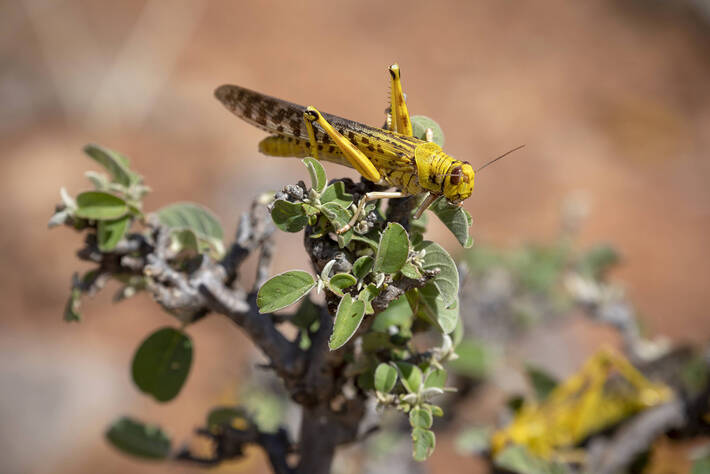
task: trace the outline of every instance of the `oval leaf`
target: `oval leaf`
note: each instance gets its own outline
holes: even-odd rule
[[[415,428],[412,430],[413,452],[413,459],[420,462],[425,460],[433,453],[435,446],[435,436],[433,432],[429,430],[421,428]]]
[[[433,417],[430,412],[423,408],[414,408],[410,411],[409,416],[410,424],[412,428],[422,428],[427,429],[431,427],[433,423]]]
[[[157,400],[163,402],[171,400],[179,393],[186,379],[190,369],[192,360],[192,343],[190,338],[183,332],[170,327],[166,327],[158,330],[148,337],[141,345],[136,352],[133,360],[132,369],[133,380],[141,391],[151,395]]]
[[[315,285],[315,281],[311,274],[304,271],[297,270],[287,272],[274,276],[261,287],[257,295],[257,303],[260,313],[270,313],[286,307],[298,301],[310,291]]]
[[[327,186],[320,197],[320,200],[323,204],[331,202],[336,203],[347,210],[353,202],[353,195],[345,192],[345,184],[341,181],[337,181],[330,185]]]
[[[108,252],[114,249],[123,237],[130,226],[131,216],[124,216],[124,217],[111,221],[99,221],[97,228],[98,249],[103,252]]]
[[[430,241],[423,241],[414,248],[418,251],[425,251],[422,268],[425,270],[432,270],[439,269],[439,273],[431,280],[438,290],[445,307],[449,307],[458,298],[459,282],[459,277],[457,268],[451,256],[439,245]]]
[[[412,290],[406,295],[418,294],[418,300],[414,301],[414,306],[419,308],[419,316],[423,318],[446,334],[452,333],[455,329],[459,318],[458,301],[456,300],[450,306],[446,306],[438,290],[433,283],[429,282],[423,288],[416,290]]]
[[[211,245],[220,255],[224,253],[223,238],[223,231],[220,222],[213,213],[206,208],[198,204],[190,202],[179,202],[162,208],[156,212],[161,223],[165,226],[173,230],[178,230],[189,229],[200,239]]]
[[[373,266],[374,260],[371,256],[362,256],[356,260],[353,264],[352,270],[352,274],[359,280],[363,278],[369,273]]]
[[[389,223],[381,237],[374,263],[374,271],[393,274],[400,270],[406,261],[409,253],[409,239],[405,229],[399,223]]]
[[[375,371],[374,378],[374,385],[376,390],[385,393],[389,393],[395,386],[397,379],[397,370],[389,364],[385,363],[380,363]]]
[[[349,274],[345,273],[340,273],[335,275],[329,280],[329,284],[331,288],[342,294],[342,290],[348,288],[358,282],[355,277]]]
[[[308,157],[303,160],[303,162],[307,168],[310,175],[312,184],[312,188],[318,193],[322,193],[326,186],[327,182],[327,177],[325,171],[323,167],[319,161],[311,157]]]
[[[449,203],[447,199],[443,198],[438,198],[429,208],[453,234],[464,248],[470,248],[473,244],[473,239],[469,234],[469,230],[472,223],[471,215],[464,208]]]
[[[329,349],[336,350],[348,342],[360,325],[365,313],[365,305],[363,301],[359,300],[353,301],[351,295],[346,294],[341,300],[337,310],[333,332],[329,341]]]
[[[425,388],[429,388],[433,387],[440,388],[444,388],[445,382],[446,384],[447,374],[446,370],[442,369],[433,369],[427,374],[425,382]]]
[[[77,196],[76,200],[78,208],[74,213],[78,216],[86,219],[101,220],[112,220],[117,219],[125,215],[128,211],[128,204],[121,198],[109,193],[98,191],[90,191],[81,193]]]
[[[127,187],[138,180],[138,176],[130,171],[130,164],[127,158],[115,151],[93,144],[89,144],[84,147],[83,151],[90,157],[105,168],[109,172],[112,177],[113,181]]]
[[[144,458],[153,459],[164,459],[169,456],[171,449],[171,440],[158,426],[145,424],[139,421],[126,417],[122,417],[111,425],[105,435],[108,440],[112,444],[118,449],[127,454]]]
[[[414,137],[424,140],[426,139],[426,129],[431,127],[433,134],[433,142],[442,147],[444,146],[444,136],[443,131],[437,122],[426,116],[420,115],[416,115],[411,117],[412,128]]]
[[[286,232],[300,232],[308,223],[308,217],[302,205],[282,199],[277,199],[274,203],[274,207],[271,208],[271,218],[278,228]]]
[[[409,363],[401,362],[396,362],[396,365],[399,371],[402,382],[409,393],[416,393],[418,392],[422,382],[422,373],[418,366]]]

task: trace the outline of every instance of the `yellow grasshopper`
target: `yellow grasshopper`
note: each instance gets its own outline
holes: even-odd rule
[[[532,453],[546,459],[574,460],[576,452],[569,450],[590,436],[616,424],[640,411],[665,403],[673,397],[673,391],[666,385],[649,381],[624,357],[610,349],[603,349],[585,363],[582,369],[556,387],[542,403],[525,402],[509,425],[492,436],[492,450],[494,455],[499,454],[509,444],[523,445]]]
[[[374,127],[318,111],[314,106],[305,107],[233,85],[223,85],[216,89],[215,95],[231,112],[251,124],[273,134],[260,142],[259,149],[265,155],[287,157],[312,157],[351,167],[373,183],[397,188],[398,192],[368,192],[361,200],[350,222],[336,231],[339,235],[350,229],[363,211],[367,202],[384,198],[397,198],[412,195],[427,194],[415,214],[416,219],[439,197],[443,196],[452,204],[459,205],[472,194],[475,170],[469,163],[457,160],[444,153],[439,145],[431,142],[432,130],[427,130],[427,140],[415,139],[402,87],[399,65],[389,66],[391,103],[385,128]]]

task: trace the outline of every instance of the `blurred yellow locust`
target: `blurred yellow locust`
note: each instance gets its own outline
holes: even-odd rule
[[[650,382],[622,356],[608,349],[604,349],[587,361],[581,370],[556,387],[542,403],[526,402],[518,412],[509,426],[493,434],[492,449],[494,456],[510,444],[523,445],[532,453],[546,459],[564,460],[563,450],[572,448],[591,435],[611,426],[640,411],[667,402],[672,396],[672,390],[664,385]]]
[[[399,65],[390,65],[390,107],[385,128],[378,128],[321,112],[311,106],[305,107],[233,85],[223,85],[216,89],[215,95],[231,112],[251,124],[273,134],[260,142],[259,149],[265,155],[291,157],[312,157],[351,167],[371,182],[398,188],[397,192],[369,192],[361,200],[351,221],[336,232],[343,233],[352,227],[368,201],[422,194],[427,195],[415,214],[418,218],[437,197],[443,196],[452,204],[459,205],[471,195],[474,185],[474,170],[469,163],[456,160],[443,152],[439,145],[432,142],[432,133],[428,128],[426,140],[415,138],[402,88]]]

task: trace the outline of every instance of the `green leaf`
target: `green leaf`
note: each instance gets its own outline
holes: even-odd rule
[[[400,270],[403,275],[408,278],[413,279],[421,279],[422,275],[416,267],[415,265],[410,262],[406,262]]]
[[[358,282],[355,277],[349,274],[345,273],[339,273],[330,278],[329,283],[330,287],[336,293],[342,296],[344,290],[354,285]]]
[[[447,199],[441,197],[432,204],[429,209],[436,214],[441,221],[453,234],[464,248],[470,248],[473,244],[473,239],[469,234],[469,230],[472,223],[472,219],[469,213],[463,208],[449,203]]]
[[[412,310],[405,296],[403,295],[389,304],[389,306],[383,311],[377,314],[375,321],[373,323],[372,330],[382,332],[386,332],[390,326],[396,326],[401,329],[410,327],[412,322]]]
[[[83,151],[108,171],[112,177],[113,181],[127,187],[140,180],[139,176],[134,173],[130,170],[130,164],[127,158],[115,151],[93,144],[89,144],[84,147]]]
[[[198,204],[190,202],[180,202],[163,207],[157,212],[160,222],[165,226],[174,231],[179,231],[187,229],[193,232],[198,239],[210,245],[220,256],[224,254],[223,231],[220,223],[213,213],[206,208]]]
[[[439,269],[440,271],[431,281],[437,288],[443,301],[444,306],[448,307],[457,300],[459,288],[459,277],[456,265],[450,255],[439,245],[431,241],[423,241],[414,249],[420,252],[424,250],[423,264],[422,266],[424,270],[430,270]]]
[[[422,383],[422,371],[415,365],[404,362],[396,362],[396,365],[399,371],[402,383],[409,393],[418,393]]]
[[[356,260],[353,264],[352,270],[352,274],[359,280],[363,279],[370,271],[372,268],[374,263],[374,259],[370,256],[362,256]]]
[[[353,203],[353,195],[345,192],[345,184],[341,181],[337,181],[326,187],[320,197],[320,200],[322,204],[333,202],[338,204],[345,209],[348,209]]]
[[[205,252],[208,252],[211,247],[206,241],[201,241],[195,232],[190,229],[176,229],[171,231],[172,242],[171,243],[171,250],[176,253],[183,251],[191,251],[197,254]]]
[[[97,228],[98,249],[103,252],[109,252],[114,249],[123,237],[130,226],[132,216],[128,215],[116,220],[110,221],[99,221]]]
[[[377,367],[374,374],[374,385],[376,390],[380,392],[387,393],[391,392],[395,385],[397,380],[397,370],[389,364],[385,363],[380,363]]]
[[[125,215],[128,211],[128,205],[122,198],[105,192],[95,191],[88,191],[82,193],[77,196],[76,200],[78,208],[75,213],[78,217],[95,220],[112,220],[117,219]]]
[[[424,386],[426,388],[435,387],[439,388],[443,388],[445,385],[447,377],[447,372],[443,369],[433,369],[427,374]]]
[[[429,430],[421,428],[414,428],[411,433],[413,444],[413,460],[420,462],[424,461],[433,453],[435,446],[435,434]]]
[[[304,271],[297,270],[286,272],[275,276],[262,285],[257,294],[257,303],[260,313],[270,313],[286,307],[298,301],[309,292],[314,287],[316,283],[312,275]]]
[[[451,305],[447,306],[444,301],[435,285],[430,281],[423,287],[417,290],[410,290],[406,295],[418,294],[418,300],[413,300],[410,304],[414,303],[414,307],[418,307],[419,311],[418,315],[422,317],[444,333],[449,334],[455,330],[459,317],[458,302],[456,299]]]
[[[494,466],[516,473],[523,474],[562,474],[570,472],[564,465],[546,461],[533,455],[522,445],[513,445],[507,447],[499,454],[494,459]]]
[[[439,124],[429,117],[421,115],[416,115],[411,117],[413,132],[414,137],[424,140],[426,139],[426,129],[431,128],[433,132],[433,142],[442,147],[444,146],[444,134]]]
[[[350,294],[345,294],[339,304],[336,315],[333,332],[329,341],[329,348],[332,350],[337,350],[349,341],[360,325],[364,316],[365,305],[363,301],[353,299]]]
[[[321,205],[321,210],[331,224],[334,230],[338,230],[348,224],[352,214],[345,208],[336,202],[329,202]]]
[[[374,263],[374,271],[392,274],[400,270],[406,261],[409,254],[409,240],[405,229],[399,223],[389,223],[381,236]]]
[[[433,418],[430,412],[423,408],[416,407],[411,410],[409,414],[409,418],[410,424],[412,428],[422,428],[427,429],[431,427],[433,423]]]
[[[558,380],[548,373],[541,369],[530,364],[526,364],[525,371],[527,376],[534,389],[538,401],[544,401],[550,393],[558,384]]]
[[[327,178],[326,173],[323,167],[319,161],[311,157],[308,157],[302,160],[307,168],[311,178],[312,187],[316,192],[321,193],[325,189],[327,182]]]
[[[235,419],[239,419],[244,420],[247,425],[249,423],[245,409],[241,407],[217,407],[210,411],[207,417],[206,424],[209,430],[226,424],[231,426]]]
[[[181,331],[171,327],[166,327],[156,331],[143,341],[133,357],[132,372],[133,380],[140,390],[153,396],[157,401],[164,402],[173,399],[180,391],[189,373],[192,361],[192,342],[188,335]]]
[[[493,356],[490,349],[484,342],[472,339],[465,339],[460,342],[456,348],[457,359],[450,361],[448,367],[457,374],[475,379],[482,379],[486,377],[490,371],[493,364]]]
[[[372,306],[372,302],[379,293],[380,289],[376,287],[377,286],[371,283],[362,289],[358,295],[358,299],[365,303],[365,313],[369,315],[374,314],[374,309]]]
[[[374,240],[368,236],[364,235],[355,234],[352,236],[352,240],[355,241],[361,242],[369,246],[373,251],[377,251],[378,247],[378,241]]]
[[[128,417],[122,417],[111,425],[105,434],[108,441],[116,448],[127,454],[143,458],[154,459],[164,459],[169,456],[171,449],[171,439],[163,432],[161,428],[155,425],[146,424]]]

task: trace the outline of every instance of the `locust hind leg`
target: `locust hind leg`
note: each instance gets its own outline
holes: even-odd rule
[[[399,66],[396,63],[389,67],[389,72],[391,77],[390,86],[390,107],[387,121],[388,129],[407,136],[413,136],[413,130],[402,86]]]
[[[311,151],[314,157],[318,159],[317,144],[313,127],[313,122],[317,122],[330,137],[354,169],[364,177],[376,184],[385,184],[383,177],[371,161],[356,147],[325,120],[318,110],[309,105],[304,113],[304,120],[309,138]],[[399,192],[392,192],[388,193],[368,193],[361,199],[356,211],[348,224],[341,228],[336,230],[336,233],[341,234],[350,229],[358,219],[362,213],[367,202],[378,199],[392,197],[401,197],[403,194]]]

